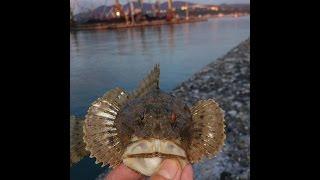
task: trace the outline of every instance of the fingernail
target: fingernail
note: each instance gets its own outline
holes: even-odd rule
[[[176,161],[168,159],[164,161],[163,162],[160,168],[160,169],[157,174],[161,175],[162,176],[167,179],[173,179],[176,175],[179,169],[179,165]]]

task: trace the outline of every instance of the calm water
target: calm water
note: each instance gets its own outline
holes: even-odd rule
[[[109,89],[119,86],[129,91],[133,90],[141,79],[150,71],[154,64],[159,63],[161,68],[160,81],[160,88],[168,92],[193,74],[217,58],[223,55],[239,43],[249,37],[250,31],[250,16],[236,18],[227,18],[212,19],[207,22],[201,22],[189,24],[183,24],[168,26],[115,30],[101,31],[83,31],[70,34],[70,95],[71,99],[70,110],[73,115],[84,116],[89,106],[94,100],[102,95]],[[84,180],[89,180],[94,179],[97,175],[106,169],[94,164],[94,159],[86,158],[71,169],[71,179]]]

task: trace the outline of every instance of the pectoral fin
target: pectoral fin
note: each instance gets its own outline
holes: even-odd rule
[[[77,118],[74,116],[70,116],[70,167],[75,164],[79,162],[82,158],[89,155],[89,152],[85,150],[85,144],[83,141],[83,126],[84,120],[82,119]]]
[[[189,148],[187,152],[189,159],[191,163],[197,162],[206,157],[211,157],[216,155],[222,148],[226,137],[224,127],[225,129],[224,118],[224,113],[222,109],[218,105],[215,101],[210,99],[211,100],[202,100],[198,102],[190,109],[192,114],[192,125],[190,130],[191,134],[191,140]]]
[[[127,94],[122,88],[116,88],[109,91],[102,97],[96,100],[90,107],[86,116],[84,127],[84,140],[86,144],[86,148],[90,153],[90,157],[96,157],[96,163],[103,163],[102,166],[109,164],[111,167],[115,167],[121,163],[121,156],[123,152],[123,148],[118,135],[118,131],[116,127],[117,116],[122,107],[124,106],[129,98]]]

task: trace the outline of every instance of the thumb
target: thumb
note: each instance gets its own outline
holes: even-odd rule
[[[151,176],[151,180],[180,180],[181,174],[181,168],[179,162],[175,160],[169,159],[167,159],[163,161],[160,167],[160,169]]]

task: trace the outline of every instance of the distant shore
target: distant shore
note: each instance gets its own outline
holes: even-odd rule
[[[153,26],[172,25],[176,24],[193,23],[199,22],[208,21],[208,19],[222,18],[225,17],[232,17],[236,18],[244,16],[250,16],[250,14],[246,14],[242,13],[244,14],[230,14],[222,15],[222,14],[199,17],[193,17],[187,20],[185,19],[181,19],[170,22],[168,22],[164,20],[157,20],[149,22],[142,22],[133,24],[119,23],[110,24],[106,23],[83,24],[80,24],[73,27],[70,27],[70,31],[94,30],[101,30],[116,29],[131,28],[144,27]]]
[[[85,24],[75,26],[70,28],[71,31],[90,30],[96,30],[115,29],[131,28],[142,27],[151,26],[170,25],[174,24],[191,23],[205,21],[209,20],[208,19],[208,18],[201,17],[199,18],[191,18],[187,20],[186,19],[182,19],[169,22],[165,20],[158,20],[149,22],[147,21],[139,23],[131,24],[123,23],[119,23],[111,24],[105,23]]]

